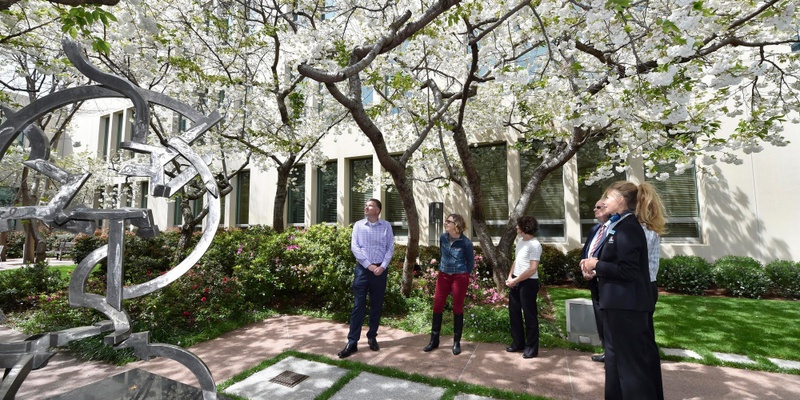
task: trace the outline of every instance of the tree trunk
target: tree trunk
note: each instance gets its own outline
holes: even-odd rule
[[[39,238],[36,232],[39,223],[35,220],[21,220],[25,234],[25,242],[23,248],[23,264],[32,263],[36,262],[36,254]],[[35,200],[30,195],[28,184],[27,183],[30,169],[24,166],[20,181],[20,188],[19,193],[21,202],[23,206],[30,206],[35,205]]]
[[[273,229],[279,233],[284,232],[286,224],[284,218],[284,213],[286,202],[288,195],[288,182],[292,169],[295,165],[295,159],[292,155],[283,163],[276,168],[278,175],[275,199],[273,209]]]
[[[406,253],[403,266],[403,275],[401,281],[401,292],[406,297],[410,296],[413,288],[414,271],[419,253],[419,216],[417,212],[416,203],[412,190],[408,185],[408,181],[405,174],[405,169],[402,165],[397,168],[397,172],[403,172],[395,178],[395,174],[392,173],[393,178],[404,208],[408,225],[408,241]]]
[[[4,231],[0,233],[0,261],[6,261],[6,253],[7,249],[6,249],[8,242],[8,233]]]

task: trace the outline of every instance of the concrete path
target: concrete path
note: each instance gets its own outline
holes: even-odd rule
[[[371,365],[392,367],[403,371],[558,399],[594,400],[603,398],[604,373],[602,364],[591,361],[588,353],[561,349],[541,349],[538,358],[524,360],[519,353],[506,353],[504,344],[462,342],[462,355],[454,356],[450,351],[451,337],[444,337],[440,349],[427,354],[421,351],[427,342],[429,335],[416,335],[396,329],[381,327],[378,338],[382,350],[372,353],[363,339],[357,353],[347,359]],[[206,362],[217,382],[222,382],[247,369],[289,350],[335,358],[346,341],[347,325],[330,321],[299,316],[280,316],[247,326],[218,338],[189,348]],[[800,399],[800,376],[678,362],[664,361],[662,367],[666,399]],[[46,367],[31,373],[18,392],[18,399],[43,399],[105,378],[132,368],[138,368],[197,386],[194,376],[180,364],[166,358],[135,362],[122,367],[115,367],[100,363],[80,363],[60,353]],[[4,328],[0,332],[0,342],[21,337],[16,333]],[[381,399],[380,393],[374,393],[372,399]]]
[[[8,259],[5,261],[0,261],[0,271],[14,269],[19,268],[25,265],[22,261],[22,259],[14,258],[16,259]],[[48,265],[52,266],[75,265],[75,262],[67,258],[60,260],[56,258],[52,257],[47,259]]]

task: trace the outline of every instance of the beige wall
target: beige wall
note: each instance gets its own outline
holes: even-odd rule
[[[716,180],[698,174],[699,201],[702,235],[701,240],[683,241],[673,239],[662,244],[662,257],[669,257],[677,254],[698,255],[712,261],[727,254],[750,256],[766,263],[775,259],[800,260],[800,234],[796,228],[800,222],[800,144],[791,143],[785,147],[764,146],[764,150],[754,154],[741,154],[743,163],[739,165],[717,163],[713,167],[717,175]],[[338,160],[338,185],[337,198],[338,222],[342,224],[349,220],[349,159],[372,155],[372,148],[366,138],[349,139],[342,136],[331,136],[322,141],[322,148],[328,160]],[[464,192],[454,184],[444,190],[436,185],[415,182],[414,188],[421,229],[420,244],[427,244],[430,238],[428,231],[428,205],[432,202],[443,202],[445,214],[456,212],[469,217],[468,203]],[[250,224],[271,225],[275,191],[276,171],[263,171],[251,168]],[[582,241],[577,200],[577,176],[576,163],[572,160],[566,164],[564,170],[566,222],[566,237],[552,244],[563,250],[579,247]],[[86,147],[96,146],[99,129],[99,116],[107,114],[87,114],[76,120],[76,139]],[[508,159],[510,196],[509,207],[513,207],[519,192],[516,153],[510,150]],[[172,221],[166,202],[150,199],[157,224],[163,229]],[[316,199],[316,169],[306,166],[306,199]],[[230,225],[233,220],[235,192],[226,200],[226,225]],[[316,220],[314,204],[306,200],[306,223]],[[790,139],[798,133],[798,126],[791,126],[784,134]],[[722,132],[732,130],[736,125],[732,122],[723,124]],[[373,156],[374,173],[380,172],[379,161]],[[384,200],[380,189],[376,187],[375,196]]]

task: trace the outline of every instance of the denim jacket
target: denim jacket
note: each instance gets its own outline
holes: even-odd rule
[[[474,267],[475,262],[474,255],[474,246],[470,239],[463,234],[450,245],[448,238],[448,233],[443,233],[440,237],[440,247],[441,257],[439,269],[443,272],[448,274],[467,273],[471,273]]]

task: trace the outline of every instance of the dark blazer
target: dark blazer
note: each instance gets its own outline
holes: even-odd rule
[[[581,259],[585,259],[589,257],[588,253],[590,249],[589,248],[594,237],[597,233],[598,230],[602,224],[598,223],[590,229],[587,236],[586,241],[582,249],[581,254]]]
[[[652,299],[652,286],[649,281],[648,254],[645,234],[635,215],[631,214],[621,220],[610,230],[600,248],[596,268],[601,309],[615,309],[650,312],[654,310]]]
[[[591,228],[587,236],[586,241],[582,249],[581,254],[581,259],[585,259],[589,258],[589,253],[591,243],[597,232],[602,224],[598,222],[595,226]],[[589,288],[592,293],[592,298],[596,300],[597,296],[597,281],[596,277],[589,280],[588,283]],[[576,279],[580,279],[580,277],[576,277]]]

